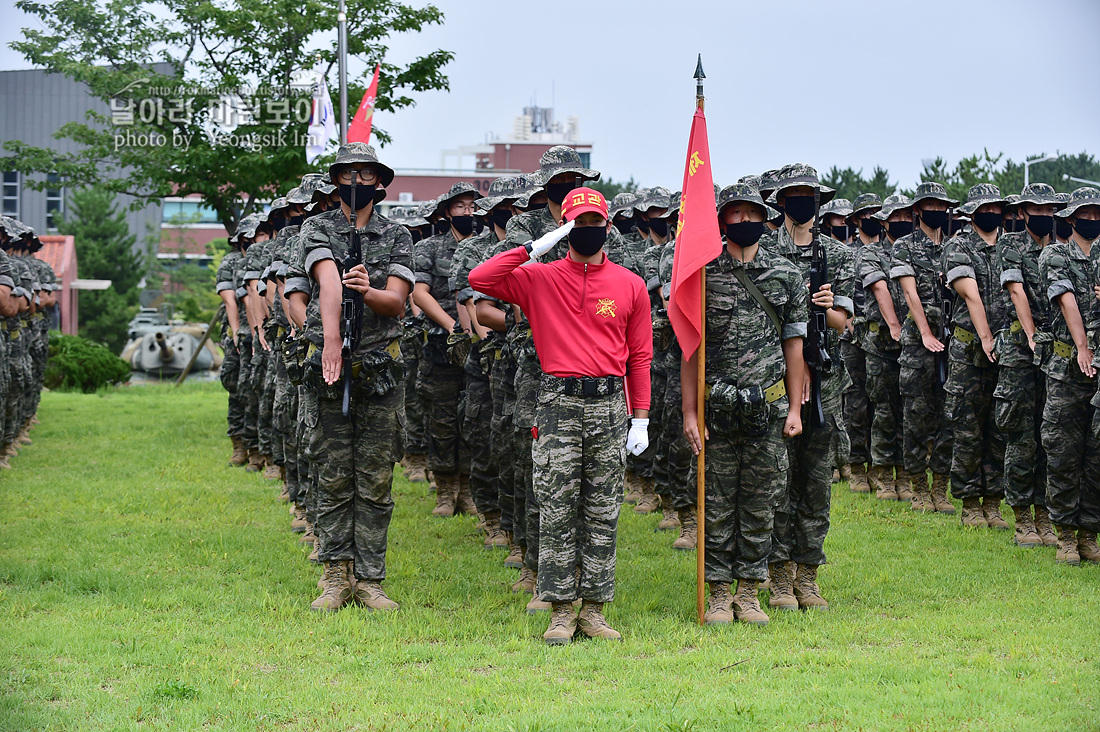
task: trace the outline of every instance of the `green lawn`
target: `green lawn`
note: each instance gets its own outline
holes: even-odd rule
[[[307,562],[272,483],[226,466],[230,444],[223,435],[225,395],[216,383],[137,387],[97,395],[45,394],[34,441],[0,477],[0,729],[495,730],[740,730],[777,729],[884,730],[1100,730],[1100,566],[1056,567],[1052,549],[1019,550],[1008,532],[962,530],[955,517],[924,517],[835,487],[828,565],[819,575],[832,611],[818,614],[773,614],[769,627],[699,628],[694,621],[694,555],[672,552],[670,535],[653,533],[657,518],[624,513],[619,542],[618,598],[607,617],[626,637],[621,644],[586,642],[548,649],[540,640],[547,619],[524,614],[525,597],[507,592],[516,572],[502,567],[503,554],[484,551],[469,518],[433,520],[427,487],[396,481],[387,588],[403,609],[397,614],[370,614],[356,607],[331,616],[309,612],[319,571]]]

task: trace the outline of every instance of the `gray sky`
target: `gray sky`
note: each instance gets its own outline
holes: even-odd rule
[[[439,167],[441,149],[481,143],[488,133],[507,134],[524,104],[554,105],[558,120],[579,115],[581,137],[594,143],[592,166],[617,180],[632,176],[642,184],[680,188],[693,107],[695,55],[701,52],[706,73],[707,118],[716,181],[723,183],[792,161],[808,162],[823,172],[833,165],[870,171],[876,163],[888,169],[894,182],[911,187],[918,178],[922,159],[942,155],[951,163],[986,148],[1018,160],[1038,152],[1100,153],[1100,99],[1095,51],[1100,25],[1100,3],[1095,0],[836,0],[744,1],[560,0],[548,4],[501,0],[435,0],[447,17],[443,27],[391,39],[390,61],[400,64],[437,47],[453,51],[457,57],[447,68],[452,91],[419,94],[416,107],[375,118],[396,140],[380,153],[386,163],[401,168]],[[10,5],[0,8],[0,69],[26,68],[23,58],[6,47],[31,20]],[[349,115],[359,101],[349,99]]]

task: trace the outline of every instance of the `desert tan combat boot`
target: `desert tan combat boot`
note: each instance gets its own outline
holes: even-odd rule
[[[459,481],[459,489],[457,494],[455,512],[473,516],[478,514],[477,508],[472,496],[469,475],[460,475],[458,479]]]
[[[870,488],[875,491],[877,500],[885,500],[894,501],[898,500],[893,477],[888,466],[872,466],[868,471],[868,480]]]
[[[844,464],[839,468],[838,473],[839,481],[845,481],[850,483],[853,473],[852,465],[848,464]]]
[[[672,543],[672,548],[676,550],[686,551],[695,550],[697,542],[697,521],[695,507],[691,506],[687,508],[679,510],[680,530],[680,536]]]
[[[895,490],[898,496],[898,501],[912,501],[915,496],[910,477],[904,470],[903,466],[893,466],[896,474],[895,483]]]
[[[321,541],[319,536],[315,534],[315,538],[311,552],[306,559],[312,563],[321,563],[319,556],[321,549]]]
[[[1000,505],[1001,501],[1000,497],[992,496],[985,496],[982,501],[982,512],[988,527],[1000,530],[1009,530],[1009,525],[1004,519],[1000,511]]]
[[[602,613],[603,603],[583,600],[577,621],[580,629],[585,635],[591,638],[610,640],[622,640],[621,634],[610,626]]]
[[[355,580],[353,595],[354,602],[365,607],[370,610],[399,610],[399,605],[388,597],[382,588],[380,582],[365,580]]]
[[[787,561],[769,565],[770,590],[769,607],[785,610],[796,610],[800,607],[794,593],[795,571],[795,562]]]
[[[1034,505],[1034,512],[1035,528],[1044,546],[1058,546],[1059,542],[1051,521],[1049,512],[1047,508],[1039,505]]]
[[[935,510],[927,480],[927,471],[922,471],[918,473],[905,473],[909,476],[914,495],[911,501],[911,510],[924,513],[930,513],[935,511]]]
[[[306,531],[307,523],[305,510],[301,507],[295,506],[294,514],[294,518],[291,523],[291,531],[294,533],[303,533]]]
[[[1030,506],[1012,507],[1015,517],[1015,524],[1014,543],[1023,548],[1034,548],[1042,545],[1042,541],[1035,527]]]
[[[533,596],[526,605],[525,609],[527,613],[532,615],[552,610],[552,603],[542,600],[535,594],[533,589]],[[533,588],[537,584],[537,572],[534,572]]]
[[[639,514],[648,514],[656,511],[660,504],[660,499],[655,490],[655,483],[653,478],[643,478],[642,483],[641,496],[633,510]]]
[[[734,619],[733,610],[733,596],[731,592],[729,583],[717,582],[709,582],[710,593],[707,611],[704,615],[704,625],[718,625],[732,623]]]
[[[509,548],[511,543],[509,535],[501,528],[499,511],[493,511],[485,514],[486,535],[484,541],[484,548],[490,550],[504,548]]]
[[[980,498],[977,497],[963,498],[963,505],[961,515],[961,525],[974,528],[987,528],[988,526],[983,512]]]
[[[758,581],[742,579],[737,582],[737,589],[732,599],[732,609],[735,619],[739,622],[757,625],[767,625],[770,619],[761,609],[758,597]]]
[[[522,545],[513,542],[510,550],[504,562],[505,567],[516,569],[522,569],[524,566],[524,559],[526,547]]]
[[[830,607],[827,602],[822,596],[816,580],[818,568],[816,565],[797,564],[794,586],[794,593],[800,609],[815,609],[826,610]]]
[[[956,510],[954,506],[947,497],[948,481],[948,476],[941,474],[933,474],[933,480],[931,489],[931,493],[933,506],[936,512],[946,514],[955,514]]]
[[[851,466],[851,478],[849,482],[849,491],[856,493],[870,493],[870,487],[867,476],[866,466],[863,464],[855,464]]]
[[[307,519],[305,531],[298,541],[299,544],[306,544],[313,545],[316,540],[316,536],[313,525]]]
[[[33,442],[29,435],[28,428],[24,427],[17,435],[17,441],[21,444],[25,445],[29,445],[33,444]]]
[[[535,575],[530,569],[525,566],[521,570],[519,577],[516,582],[511,585],[511,591],[514,593],[525,592],[533,595],[535,587]]]
[[[311,609],[315,611],[334,612],[339,610],[352,599],[352,590],[349,578],[349,561],[326,561],[324,572],[321,579],[322,595],[311,603]]]
[[[460,488],[458,475],[440,475],[436,477],[437,489],[437,503],[432,512],[432,516],[447,517],[454,516],[459,488]]]
[[[624,502],[634,504],[636,504],[641,497],[640,485],[642,480],[631,470],[626,470],[624,477]]]
[[[10,470],[12,467],[9,462],[9,459],[7,455],[2,455],[0,458],[0,469]]]
[[[260,472],[264,467],[264,460],[260,453],[256,450],[248,450],[248,462],[246,466],[246,471],[251,472]]]
[[[1098,545],[1097,536],[1096,532],[1090,532],[1083,529],[1077,531],[1077,546],[1080,559],[1092,563],[1100,563],[1100,545]]]
[[[408,481],[413,482],[425,482],[427,479],[427,460],[425,455],[408,455],[405,459],[408,467],[405,471],[405,476]]]
[[[236,467],[244,466],[248,460],[248,454],[243,442],[242,438],[238,436],[231,437],[233,448],[232,456],[229,461],[229,465]]]
[[[678,512],[670,506],[665,506],[662,501],[662,508],[661,506],[662,516],[661,520],[657,526],[657,530],[661,531],[679,528],[681,524]]]
[[[1056,526],[1059,542],[1055,561],[1059,563],[1063,563],[1071,565],[1078,565],[1080,562],[1080,556],[1078,548],[1078,539],[1075,531],[1072,527],[1061,525]]]
[[[263,478],[270,480],[281,480],[281,470],[279,466],[269,461],[263,473]]]
[[[577,617],[572,604],[567,602],[553,603],[549,626],[543,635],[544,640],[547,645],[562,645],[570,643],[577,631]]]

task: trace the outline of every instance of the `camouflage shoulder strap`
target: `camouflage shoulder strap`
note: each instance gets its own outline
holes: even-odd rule
[[[733,269],[733,273],[739,282],[743,285],[750,295],[763,309],[775,327],[781,340],[782,338],[782,325],[779,317],[774,307],[767,301],[762,293],[751,279],[747,275],[744,267],[737,267]]]

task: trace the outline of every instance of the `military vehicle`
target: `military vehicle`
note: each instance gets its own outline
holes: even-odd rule
[[[120,356],[130,364],[135,375],[144,374],[150,378],[164,379],[177,377],[184,371],[201,344],[202,349],[195,358],[190,374],[199,374],[216,371],[222,363],[223,355],[218,345],[209,339],[202,343],[207,328],[206,324],[185,323],[178,320],[170,320],[166,311],[154,308],[142,308],[129,325],[129,340]]]

